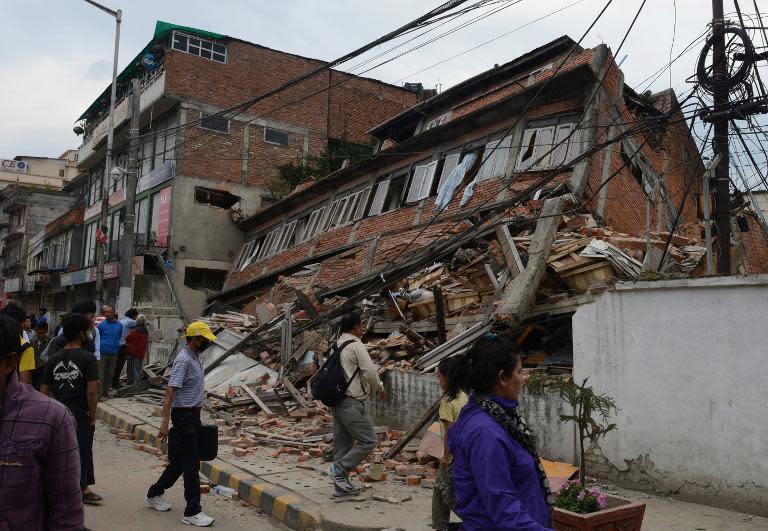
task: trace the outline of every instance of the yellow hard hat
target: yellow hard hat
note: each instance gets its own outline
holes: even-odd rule
[[[214,342],[217,338],[212,332],[210,328],[206,323],[199,321],[195,321],[188,325],[186,332],[186,337],[195,337],[202,336]]]

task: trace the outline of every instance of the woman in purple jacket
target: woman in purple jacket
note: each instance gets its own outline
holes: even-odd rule
[[[448,445],[453,457],[453,484],[457,503],[455,511],[463,520],[463,531],[550,531],[551,509],[554,500],[536,450],[536,437],[528,428],[518,411],[518,401],[524,382],[520,357],[512,340],[507,337],[489,333],[474,344],[462,359],[464,370],[455,372],[465,374],[467,387],[473,393],[448,435]]]

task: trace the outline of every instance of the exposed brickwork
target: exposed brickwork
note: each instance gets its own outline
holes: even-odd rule
[[[318,237],[313,248],[314,255],[344,248],[351,243],[360,243],[360,247],[320,262],[326,283],[346,282],[364,272],[370,241],[379,238],[371,266],[375,271],[396,257],[401,261],[415,251],[464,227],[456,228],[456,220],[478,207],[491,204],[534,186],[548,172],[538,171],[518,175],[513,182],[504,185],[500,179],[494,178],[477,184],[467,206],[460,206],[463,188],[459,189],[448,206],[436,219],[435,197],[430,197],[419,204],[405,205],[395,211],[361,220],[355,224],[324,233]],[[613,229],[635,235],[642,235],[646,229],[646,194],[629,169],[623,167],[620,144],[616,143],[611,150],[602,150],[592,155],[582,200],[586,202],[586,208],[594,212],[598,206],[606,156],[609,174],[617,173],[606,185],[604,220]],[[680,204],[687,184],[692,183],[680,222],[688,225],[696,222],[695,194],[698,190],[703,167],[694,142],[683,123],[676,123],[682,117],[678,112],[667,128],[657,133],[658,142],[649,142],[642,147],[642,157],[662,179],[670,197],[676,206]],[[635,115],[627,106],[621,90],[621,73],[608,53],[608,70],[597,100],[595,140],[599,144],[607,140],[608,126],[617,122],[626,125],[618,128],[619,133],[637,124],[643,117]],[[232,274],[227,281],[226,289],[242,285],[269,271],[310,260],[310,247],[305,244],[270,259],[253,265],[244,271]],[[525,117],[527,121],[565,114],[581,113],[595,83],[589,83],[580,88],[570,89],[563,99],[532,106]],[[383,156],[376,170],[351,177],[339,189],[356,186],[392,171],[425,160],[431,153],[422,152],[396,157]],[[515,84],[487,88],[485,94],[454,106],[454,119],[516,95],[521,88]],[[519,120],[520,116],[508,116],[455,136],[434,149],[444,151],[507,129]],[[595,50],[588,50],[568,60],[565,70],[592,63]],[[511,216],[536,214],[541,202],[531,201],[525,205],[509,209],[505,214]],[[565,169],[549,182],[547,186],[570,181],[572,169]],[[261,227],[251,234],[263,234],[274,221],[265,219]],[[638,131],[634,138],[638,146],[644,144],[647,132]],[[666,230],[668,208],[664,204],[661,221],[662,230]],[[656,207],[652,206],[650,230],[656,230]],[[553,69],[537,74],[536,82],[552,74]],[[287,216],[306,210],[299,207]],[[434,221],[423,233],[418,234],[427,224]],[[306,192],[309,198],[313,192],[310,187]]]
[[[749,231],[745,232],[738,232],[735,236],[735,240],[742,244],[744,252],[744,265],[747,273],[754,274],[768,273],[768,233],[758,219],[756,215],[750,212],[742,212],[748,224]],[[734,230],[738,230],[737,226]]]
[[[391,85],[338,72],[326,72],[260,102],[245,110],[240,120],[258,117],[303,128],[306,134],[291,133],[289,146],[278,146],[264,142],[264,127],[251,123],[248,162],[248,184],[263,186],[277,175],[276,166],[323,152],[329,137],[367,144],[373,140],[367,131],[416,103],[416,94]],[[321,61],[301,57],[235,40],[228,43],[228,65],[170,49],[165,59],[166,79],[166,93],[186,101],[203,103],[222,110],[270,90],[321,65]],[[185,130],[185,141],[180,150],[180,174],[230,181],[241,181],[244,138],[244,124],[236,119],[230,121],[230,132],[226,134],[207,131],[196,126]],[[187,124],[199,119],[199,112],[188,111]],[[305,141],[309,145],[305,153]]]

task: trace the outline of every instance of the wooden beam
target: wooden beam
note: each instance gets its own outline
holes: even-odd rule
[[[495,313],[496,320],[503,321],[510,329],[521,323],[535,306],[535,294],[546,271],[547,259],[549,258],[561,216],[563,201],[563,197],[556,197],[545,201],[528,250],[528,260],[526,268],[511,281],[504,294],[504,303],[500,310]]]
[[[271,410],[258,396],[245,382],[241,382],[241,386],[246,392],[254,401],[265,413],[269,415],[274,414]]]
[[[297,402],[301,407],[306,408],[310,406],[301,394],[286,377],[282,379],[282,384],[290,394]]]
[[[417,421],[401,439],[397,441],[395,445],[384,455],[384,459],[390,459],[397,455],[423,428],[432,421],[437,414],[439,409],[441,399],[439,399],[431,405]]]
[[[522,261],[507,225],[503,224],[498,226],[496,229],[496,235],[501,247],[507,266],[512,278],[514,278],[520,274],[524,269]]]
[[[445,318],[445,312],[441,286],[437,285],[433,287],[434,298],[436,307],[436,319],[438,340],[438,344],[444,344],[447,340],[447,334]]]

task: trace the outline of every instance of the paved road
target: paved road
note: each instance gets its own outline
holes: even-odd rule
[[[173,505],[173,509],[166,513],[160,513],[147,506],[144,500],[147,488],[159,475],[163,467],[163,459],[133,450],[131,441],[118,440],[109,433],[109,428],[103,423],[99,423],[94,448],[97,485],[93,489],[106,499],[101,506],[86,506],[86,526],[95,531],[129,531],[182,530],[189,531],[192,527],[181,522],[184,504],[182,480],[164,495]],[[203,511],[217,519],[213,527],[230,531],[284,531],[289,529],[274,522],[269,517],[261,515],[254,507],[242,507],[238,501],[229,500],[214,493],[202,495]]]

